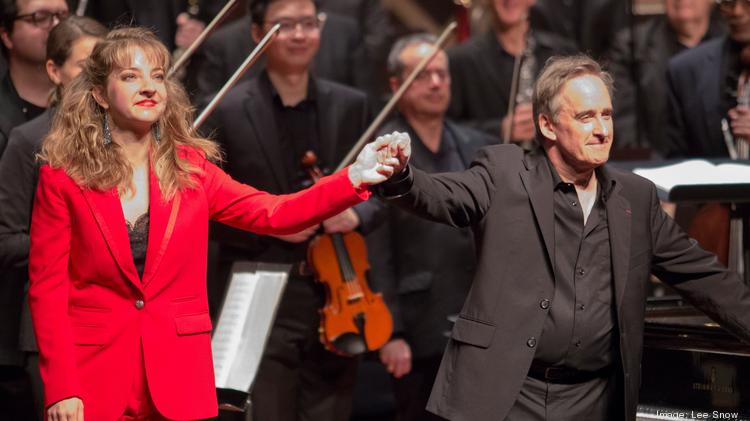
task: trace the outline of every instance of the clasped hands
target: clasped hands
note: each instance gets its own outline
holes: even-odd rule
[[[374,141],[366,145],[359,154],[356,160],[349,168],[349,178],[355,188],[378,184],[401,172],[407,166],[411,151],[410,140],[408,133],[393,132],[393,133],[380,136]]]

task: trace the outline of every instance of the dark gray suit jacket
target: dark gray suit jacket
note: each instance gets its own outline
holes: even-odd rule
[[[222,27],[209,37],[201,48],[203,60],[198,71],[197,80],[198,91],[196,97],[199,104],[206,105],[256,46],[252,38],[250,16],[247,15]],[[313,63],[313,73],[318,77],[350,86],[359,86],[366,82],[361,68],[362,58],[362,40],[357,30],[357,25],[352,19],[332,14],[328,14],[320,39],[320,48]],[[257,76],[265,67],[265,60],[262,58],[244,74],[242,81]]]
[[[428,405],[429,410],[451,420],[476,421],[503,419],[514,404],[533,359],[549,308],[539,303],[554,297],[554,243],[553,181],[545,155],[524,157],[520,149],[511,144],[483,148],[470,169],[461,173],[428,175],[411,167],[409,176],[380,187],[381,193],[389,197],[403,196],[392,201],[425,217],[460,227],[474,227],[479,253],[478,270],[464,307],[454,326]],[[715,256],[703,250],[678,227],[661,209],[654,184],[638,176],[605,166],[601,168],[615,184],[605,204],[609,229],[619,348],[622,361],[618,371],[624,388],[623,401],[627,420],[634,420],[638,400],[647,282],[652,272],[715,320],[743,339],[750,340],[750,290],[733,274],[720,265]]]
[[[414,358],[438,356],[444,351],[447,340],[445,333],[452,327],[447,316],[457,314],[460,310],[471,283],[476,265],[473,234],[470,229],[452,227],[427,221],[393,206],[388,206],[383,216],[384,225],[367,236],[370,267],[369,279],[372,287],[382,292],[394,319],[394,334],[402,337],[409,343]],[[479,148],[494,143],[494,139],[484,133],[446,121],[445,129],[455,141],[458,153],[464,168],[468,168]],[[410,133],[414,137],[414,131],[403,118],[396,118],[380,130],[383,134],[395,131]],[[411,162],[419,168],[422,160],[431,159],[427,154],[420,155],[421,148],[414,148]]]
[[[728,158],[729,153],[724,141],[721,126],[723,115],[721,96],[724,88],[724,75],[722,70],[725,66],[723,53],[729,41],[728,37],[722,37],[704,43],[694,48],[677,55],[668,64],[669,111],[669,124],[665,141],[661,148],[662,153],[668,157],[701,157]]]
[[[28,272],[29,232],[34,194],[38,177],[38,164],[34,156],[40,149],[43,138],[49,131],[52,111],[48,109],[38,117],[17,127],[12,131],[6,152],[0,159],[0,219],[0,276],[3,280],[0,286],[0,361],[4,358],[17,358],[19,351],[36,351],[36,346],[25,291],[28,285]]]

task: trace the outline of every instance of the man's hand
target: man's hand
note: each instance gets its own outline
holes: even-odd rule
[[[513,125],[510,137],[510,142],[520,142],[533,139],[535,135],[535,128],[533,118],[532,103],[521,103],[516,106],[514,112],[512,119]],[[504,139],[510,129],[511,120],[511,116],[507,115],[502,121],[501,125],[502,135]]]
[[[394,173],[394,167],[399,165],[399,160],[389,153],[390,148],[394,148],[394,151],[398,151],[397,143],[404,142],[408,145],[409,139],[408,135],[395,132],[393,134],[381,136],[374,141],[366,145],[360,152],[356,160],[348,169],[348,176],[354,187],[374,185],[382,182],[391,177]],[[403,139],[404,135],[406,140]]]
[[[84,421],[84,415],[83,404],[80,398],[74,397],[72,398],[64,399],[50,406],[47,410],[47,421]]]
[[[392,374],[395,378],[399,378],[407,374],[411,371],[412,356],[410,347],[406,341],[402,339],[392,339],[380,349],[379,354],[381,362],[385,365],[388,372]]]
[[[354,210],[350,208],[339,214],[328,219],[323,222],[323,227],[326,233],[347,233],[353,231],[359,226],[360,222],[359,216]]]
[[[395,132],[386,136],[391,136],[389,144],[387,156],[382,159],[388,162],[393,168],[395,174],[402,172],[408,164],[411,152],[410,139],[409,135],[406,133]],[[394,157],[398,161],[393,161]],[[391,159],[387,159],[389,155]]]
[[[740,105],[728,111],[728,113],[730,120],[730,125],[735,139],[740,138],[747,142],[750,141],[750,108],[744,105]]]
[[[205,27],[205,24],[201,21],[190,17],[190,15],[186,13],[180,13],[176,18],[177,29],[175,37],[175,45],[179,48],[185,49],[189,47],[201,33]]]
[[[284,235],[270,235],[270,236],[287,242],[294,243],[301,243],[306,241],[312,237],[317,231],[319,226],[317,225],[294,234]]]

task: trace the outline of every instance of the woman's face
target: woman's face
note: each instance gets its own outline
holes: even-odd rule
[[[134,48],[130,62],[126,67],[117,67],[109,74],[104,91],[95,88],[94,94],[97,101],[102,107],[108,110],[111,120],[117,128],[134,131],[148,130],[159,118],[164,112],[167,100],[167,94],[165,80],[167,71],[160,64],[152,62],[147,54],[140,48]]]
[[[90,56],[94,46],[99,38],[91,36],[82,36],[73,42],[69,56],[62,66],[57,66],[52,60],[48,60],[47,65],[48,75],[54,84],[65,86],[77,76],[81,72],[86,59]]]

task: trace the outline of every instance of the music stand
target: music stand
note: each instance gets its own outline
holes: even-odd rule
[[[212,348],[216,386],[221,411],[246,412],[250,403],[249,396],[276,313],[277,308],[289,276],[290,265],[274,264],[242,261],[233,263],[229,284],[221,309],[217,325],[212,335]]]
[[[750,203],[750,161],[720,159],[716,160],[701,160],[693,159],[684,161],[676,160],[661,162],[650,162],[618,163],[614,165],[628,167],[635,173],[649,179],[656,185],[658,195],[661,200],[676,203],[695,203],[718,202],[732,205],[731,220],[740,222],[747,218],[747,211],[736,206]],[[746,251],[745,243],[740,235],[738,253],[734,258],[730,256],[730,268],[734,271],[748,284],[745,268],[750,264]]]

